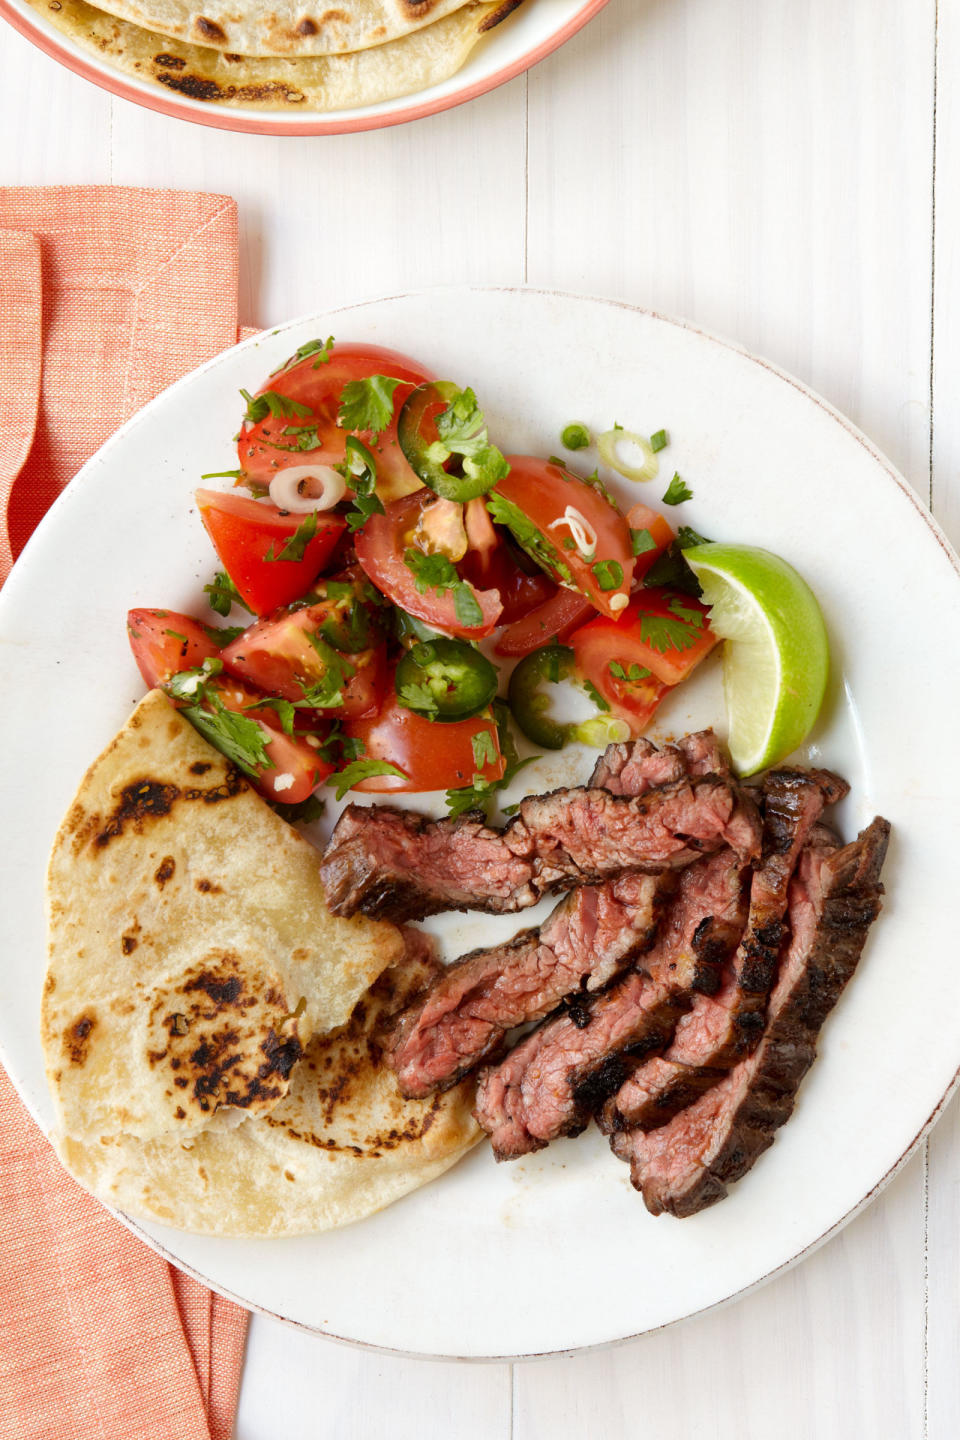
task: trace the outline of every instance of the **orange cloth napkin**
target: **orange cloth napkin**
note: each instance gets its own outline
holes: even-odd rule
[[[104,187],[53,187],[0,189],[0,585],[43,512],[76,471],[117,427],[175,379],[237,341],[237,218],[235,202],[223,196]],[[239,1387],[248,1314],[178,1271],[137,1240],[67,1175],[0,1069],[0,1440],[230,1440]]]

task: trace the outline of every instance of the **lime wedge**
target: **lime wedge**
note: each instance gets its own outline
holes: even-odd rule
[[[809,734],[823,702],[829,665],[829,651],[825,625],[816,597],[801,576],[780,557],[760,548],[706,542],[683,552],[702,587],[704,603],[710,606],[710,626],[725,642],[722,654],[724,687],[729,727],[728,745],[735,770],[744,777],[777,762],[799,746]]]

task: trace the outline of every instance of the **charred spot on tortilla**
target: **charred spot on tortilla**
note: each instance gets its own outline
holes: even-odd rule
[[[189,770],[191,774],[198,775],[204,774],[212,768],[211,763],[204,761],[196,761],[189,766]]]
[[[203,878],[197,878],[194,883],[196,888],[200,893],[211,894],[218,894],[222,893],[222,887],[209,879]]]
[[[194,27],[201,42],[217,44],[226,44],[228,38],[221,26],[214,21],[210,20],[203,16],[197,16],[194,21]]]
[[[64,1052],[71,1065],[81,1066],[85,1064],[89,1049],[89,1038],[97,1020],[94,1014],[85,1013],[72,1023],[64,1033],[63,1042]]]
[[[479,25],[479,33],[485,33],[493,29],[508,17],[521,4],[523,0],[503,0],[502,4],[491,14],[486,17]]]
[[[178,786],[144,778],[122,788],[119,802],[111,815],[102,823],[103,827],[95,839],[95,844],[102,849],[112,840],[122,835],[127,824],[131,824],[137,834],[142,833],[144,822],[150,818],[168,815],[180,793]]]
[[[128,933],[121,936],[121,945],[122,953],[127,956],[133,953],[139,943],[135,935]]]
[[[166,884],[173,876],[175,872],[176,866],[174,858],[168,855],[164,857],[154,874],[154,880],[157,886],[162,890]]]
[[[436,8],[436,0],[401,0],[401,8],[404,18],[413,21],[421,20],[428,16],[432,10]]]
[[[187,61],[182,57],[162,52],[153,57],[154,63],[162,68],[181,70],[186,67]]]
[[[316,35],[318,32],[318,28],[315,22],[307,16],[299,21],[296,27],[296,34],[305,37]]]

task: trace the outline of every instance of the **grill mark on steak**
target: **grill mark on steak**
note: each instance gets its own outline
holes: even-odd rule
[[[767,1028],[759,1047],[694,1104],[662,1128],[647,1133],[638,1129],[612,1136],[613,1152],[631,1164],[631,1178],[653,1215],[667,1211],[679,1217],[692,1215],[726,1196],[728,1186],[743,1176],[773,1141],[776,1131],[792,1114],[799,1085],[813,1061],[820,1029],[858,964],[870,925],[879,913],[883,890],[879,877],[889,838],[889,823],[878,817],[855,841],[841,849],[807,848],[789,888],[789,914],[792,934],[770,1002]]]
[[[473,815],[436,821],[385,806],[347,807],[335,829],[320,867],[328,905],[338,915],[362,914],[402,922],[449,909],[477,909],[506,914],[528,907],[548,892],[597,883],[624,872],[654,873],[683,867],[726,844],[751,860],[759,852],[760,828],[754,799],[728,779],[710,775],[695,779],[686,779],[633,796],[615,795],[604,789],[579,787],[523,799],[517,816],[502,830],[494,830]]]
[[[400,1092],[411,1099],[454,1084],[462,1075],[501,1049],[507,1032],[519,1025],[545,1017],[569,994],[601,986],[654,939],[659,910],[674,884],[673,876],[624,875],[602,887],[584,887],[565,897],[540,929],[525,930],[504,944],[475,951],[449,966],[430,991],[401,1017],[387,1061],[397,1075]]]
[[[777,960],[783,937],[789,883],[800,854],[818,823],[824,806],[844,797],[847,783],[827,771],[780,768],[766,773],[762,782],[764,814],[764,859],[751,878],[748,926],[716,996],[700,995],[678,1024],[675,1037],[665,1056],[652,1059],[627,1079],[621,1091],[605,1105],[599,1125],[607,1133],[639,1126],[649,1130],[665,1124],[718,1082],[735,1063],[754,1050],[763,1032],[767,999],[776,974]]]
[[[696,989],[716,989],[718,968],[737,944],[746,919],[744,883],[748,866],[727,849],[690,867],[682,873],[677,892],[663,918],[656,943],[640,962],[644,973],[632,973],[595,999],[584,1019],[579,1010],[554,1016],[512,1051],[499,1066],[481,1073],[475,1116],[490,1135],[496,1159],[510,1159],[542,1148],[553,1138],[581,1133],[592,1115],[646,1056],[668,1044],[679,1016],[686,1010]]]

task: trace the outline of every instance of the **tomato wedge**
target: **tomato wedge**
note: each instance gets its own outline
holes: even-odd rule
[[[496,725],[493,720],[480,716],[462,721],[439,724],[430,721],[399,704],[391,685],[382,708],[375,717],[349,721],[343,728],[348,736],[364,741],[366,758],[389,761],[405,772],[406,779],[392,775],[370,777],[352,788],[368,793],[415,792],[458,788],[472,784],[475,774],[488,781],[500,780],[506,767],[500,750]],[[477,755],[489,755],[492,749],[495,759],[478,765]]]
[[[313,515],[285,513],[272,504],[241,495],[200,489],[196,493],[201,519],[227,572],[245,603],[259,616],[288,604],[303,595],[327,564],[347,525],[342,516],[317,512],[313,536],[304,540],[304,526],[313,523]]]
[[[389,349],[371,345],[343,344],[333,346],[325,360],[319,358],[324,351],[318,349],[271,375],[256,394],[282,397],[293,404],[274,404],[275,410],[287,409],[288,415],[269,413],[256,423],[243,422],[238,443],[239,462],[247,477],[257,483],[267,485],[280,467],[307,464],[337,465],[344,459],[347,431],[337,423],[344,385],[379,374],[405,381],[393,393],[393,416],[389,424],[376,438],[369,432],[357,432],[374,451],[377,464],[378,493],[385,502],[417,489],[421,483],[405,459],[397,441],[396,422],[403,403],[414,387],[435,378],[416,361]]]
[[[293,610],[283,610],[255,623],[223,650],[223,665],[234,675],[251,682],[267,693],[295,702],[307,700],[311,707],[340,716],[356,716],[375,711],[385,687],[385,648],[381,643],[348,655],[341,654],[324,638],[323,629],[332,622],[333,609],[327,601]]]
[[[298,804],[307,799],[319,785],[333,772],[334,766],[320,755],[316,747],[322,742],[322,736],[291,736],[284,733],[277,713],[267,708],[250,710],[263,697],[260,691],[224,673],[208,682],[208,686],[228,710],[242,714],[260,724],[269,740],[264,749],[271,764],[260,769],[251,782],[265,798],[288,804]]]
[[[577,592],[559,588],[550,598],[506,627],[495,643],[495,653],[507,656],[524,656],[546,644],[554,637],[564,641],[575,630],[597,614],[590,601]]]
[[[441,590],[428,585],[421,591],[404,557],[409,547],[423,506],[435,499],[432,491],[423,488],[418,492],[387,504],[384,514],[371,516],[355,538],[357,561],[376,588],[403,610],[435,629],[459,638],[479,639],[491,634],[498,624],[502,608],[499,593],[496,589],[477,590],[466,580],[459,582],[466,596],[479,608],[480,621],[466,624],[460,595],[452,588]]]
[[[191,616],[162,609],[139,608],[128,611],[127,622],[128,640],[142,678],[150,689],[158,686],[180,671],[200,667],[205,659],[220,656],[220,646],[214,637],[216,633]]]
[[[590,484],[555,463],[530,456],[507,456],[511,472],[489,492],[486,503],[494,520],[507,526],[520,546],[556,581],[582,592],[600,612],[616,618],[625,607],[629,595],[634,567],[630,530],[623,515],[596,485]]]
[[[666,518],[659,512],[641,503],[637,503],[628,510],[625,517],[631,532],[633,548],[638,551],[634,558],[634,583],[640,580],[652,566],[656,559],[668,549],[675,539],[676,535]]]
[[[568,638],[576,656],[578,669],[608,698],[607,685],[614,682],[638,684],[650,677],[670,687],[685,679],[717,642],[717,636],[709,629],[707,607],[689,596],[663,587],[651,587],[639,590],[618,622],[600,616],[576,631]]]

